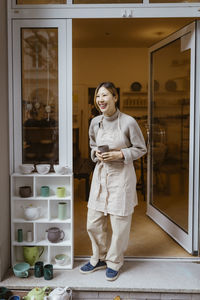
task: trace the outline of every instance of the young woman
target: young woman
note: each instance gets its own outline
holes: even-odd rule
[[[91,153],[91,158],[96,164],[93,176],[88,204],[87,229],[92,245],[92,250],[93,254],[89,262],[80,268],[80,272],[84,274],[88,274],[97,270],[106,268],[106,280],[114,280],[118,277],[120,268],[123,265],[124,253],[128,245],[132,215],[134,208],[137,204],[136,181],[136,176],[133,164],[133,161],[143,156],[146,152],[146,145],[141,131],[135,119],[121,112],[115,107],[118,100],[118,94],[116,88],[112,82],[102,82],[96,89],[94,99],[95,105],[102,114],[92,119],[89,130]],[[107,219],[109,215],[112,229],[112,236],[109,249],[107,247]],[[103,144],[106,151],[99,150]],[[106,150],[107,145],[110,148]]]

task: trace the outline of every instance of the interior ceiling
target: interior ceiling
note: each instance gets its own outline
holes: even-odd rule
[[[182,18],[142,19],[135,19],[79,19],[73,20],[73,47],[82,48],[110,48],[114,47],[125,48],[129,47],[138,48],[149,47],[155,43],[161,40],[179,29],[192,22],[195,18]]]

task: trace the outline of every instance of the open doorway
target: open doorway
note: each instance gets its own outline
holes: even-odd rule
[[[154,44],[192,21],[191,19],[133,19],[125,20],[121,19],[95,20],[73,20],[73,112],[74,172],[75,176],[74,185],[74,202],[75,220],[74,224],[75,248],[74,250],[75,256],[89,256],[91,253],[91,246],[86,230],[87,201],[90,181],[92,175],[92,171],[94,166],[90,159],[90,153],[88,141],[88,128],[91,118],[97,113],[93,106],[93,95],[94,89],[101,81],[113,81],[120,91],[120,110],[123,112],[133,116],[138,122],[143,132],[145,139],[147,140],[147,114],[148,109],[147,104],[148,92],[147,94],[148,76],[148,48]],[[146,186],[147,170],[146,157],[134,163],[136,170],[138,181],[138,193],[139,203],[134,212],[130,237],[129,246],[125,254],[126,256],[147,257],[192,257],[146,215],[146,200],[145,196]],[[159,128],[161,135],[159,136],[160,142],[164,145],[165,136],[162,134],[168,132],[164,124],[159,124]],[[174,180],[179,189],[181,183],[175,175]],[[159,89],[159,80],[155,83],[155,88]],[[167,189],[167,185],[160,188]],[[162,159],[161,154],[158,159]]]

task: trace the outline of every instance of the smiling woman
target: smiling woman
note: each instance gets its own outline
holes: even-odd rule
[[[137,203],[136,184],[136,176],[133,164],[133,161],[143,156],[146,152],[146,148],[144,139],[136,120],[130,116],[120,112],[116,107],[118,96],[117,90],[112,82],[102,82],[96,89],[94,99],[95,104],[102,114],[92,119],[89,130],[91,153],[91,158],[96,164],[93,176],[88,204],[87,230],[92,244],[93,254],[89,262],[80,268],[80,272],[84,274],[88,274],[97,270],[106,268],[106,279],[110,281],[117,279],[119,271],[123,264],[124,257],[124,253],[128,245],[129,236],[131,225],[132,214]],[[107,228],[108,216],[110,220],[112,229],[111,247],[107,248],[107,238],[108,232]],[[102,153],[99,148],[101,145],[107,146],[108,151]]]

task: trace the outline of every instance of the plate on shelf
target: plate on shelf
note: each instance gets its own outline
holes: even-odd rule
[[[45,157],[48,158],[53,158],[54,157],[54,153],[52,152],[50,153],[45,153]]]
[[[156,80],[154,80],[154,91],[158,91],[159,89],[159,82]]]
[[[142,87],[142,85],[138,82],[133,82],[130,87],[131,89],[131,91],[140,91]]]
[[[52,144],[53,142],[53,141],[49,139],[50,140],[46,139],[40,140],[40,143],[43,144]]]
[[[177,85],[175,81],[173,80],[168,80],[165,84],[165,89],[168,91],[176,91],[177,87]]]
[[[26,157],[31,158],[35,158],[36,157],[36,153],[26,153]]]

